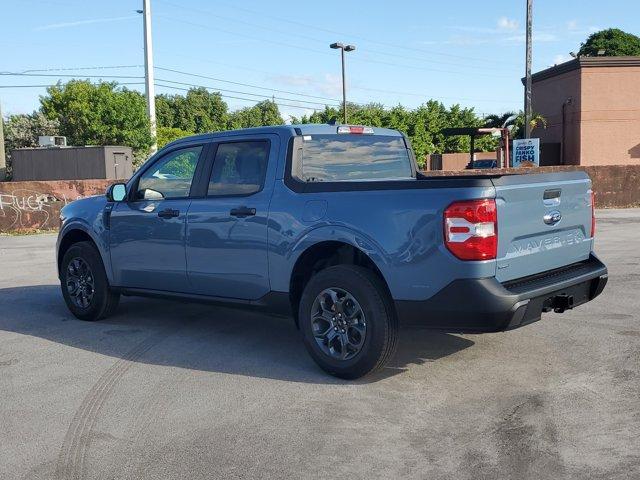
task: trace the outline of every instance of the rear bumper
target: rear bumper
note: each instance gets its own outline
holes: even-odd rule
[[[588,260],[536,275],[500,284],[495,278],[456,280],[426,301],[395,301],[400,324],[417,325],[446,331],[485,332],[493,332],[513,329],[539,320],[543,312],[553,311],[562,312],[588,302],[600,294],[606,285],[608,277],[607,268],[593,253]]]

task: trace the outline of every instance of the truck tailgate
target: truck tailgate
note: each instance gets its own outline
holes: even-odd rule
[[[575,172],[511,175],[493,179],[495,188],[498,219],[498,245],[496,278],[502,282],[524,277],[560,267],[588,259],[592,247],[591,228],[591,182],[585,172]]]

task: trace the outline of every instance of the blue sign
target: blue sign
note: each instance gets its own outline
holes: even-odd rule
[[[513,140],[513,145],[512,149],[513,155],[513,167],[519,167],[524,166],[526,167],[539,166],[539,162],[540,142],[539,138],[532,138],[528,139],[519,139]]]

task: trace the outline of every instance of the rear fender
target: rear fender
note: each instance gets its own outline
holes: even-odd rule
[[[380,271],[386,281],[389,268],[388,260],[382,248],[371,238],[344,226],[324,225],[308,231],[299,238],[296,242],[292,244],[285,256],[289,267],[286,277],[286,289],[288,289],[289,280],[295,265],[300,256],[309,248],[319,243],[333,241],[347,244],[361,251],[368,256]],[[285,285],[284,278],[277,280],[278,285]]]

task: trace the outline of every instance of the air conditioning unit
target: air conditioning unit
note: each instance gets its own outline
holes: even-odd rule
[[[41,147],[63,147],[67,146],[67,141],[65,136],[38,136],[38,145]]]

